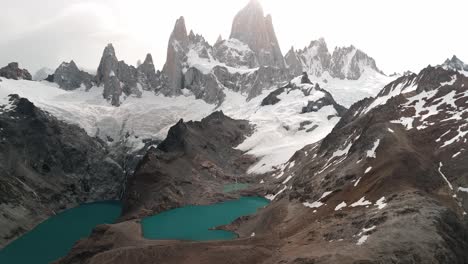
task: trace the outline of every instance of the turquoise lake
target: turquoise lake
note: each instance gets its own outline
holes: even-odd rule
[[[80,239],[89,236],[93,228],[98,225],[108,223],[112,223],[120,216],[121,210],[121,206],[119,202],[101,202],[99,203],[85,204],[75,208],[67,210],[45,221],[32,230],[11,243],[0,251],[0,263],[5,264],[46,264],[54,261],[66,255],[76,242]]]
[[[221,230],[208,230],[212,228],[230,223],[239,217],[254,214],[258,209],[270,204],[267,199],[259,197],[242,197],[239,199],[211,205],[201,206],[189,206],[166,211],[156,215],[143,219],[142,222],[143,233],[145,238],[152,239],[185,240],[199,241],[214,240],[226,240],[233,239],[237,237],[235,233]]]

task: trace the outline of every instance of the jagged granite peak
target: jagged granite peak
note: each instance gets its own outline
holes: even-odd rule
[[[77,89],[83,86],[88,91],[93,85],[93,76],[79,69],[75,62],[72,59],[69,63],[63,62],[55,71],[52,77],[53,82],[58,83],[59,87],[65,90],[72,90]]]
[[[103,97],[111,102],[115,106],[119,106],[121,101],[120,98],[123,93],[128,96],[133,95],[139,97],[141,96],[141,92],[137,86],[138,73],[136,68],[127,64],[123,61],[118,61],[115,50],[112,44],[108,44],[105,48],[98,68],[95,80],[98,86],[104,85]]]
[[[0,68],[0,77],[3,77],[8,79],[21,80],[32,80],[32,77],[28,70],[19,68],[19,66],[18,62],[11,62],[6,66],[2,68]]]
[[[218,79],[215,74],[211,73],[207,74],[203,74],[199,69],[192,67],[187,70],[184,76],[185,80],[185,88],[189,90],[194,94],[197,99],[202,99],[206,102],[210,104],[215,104],[219,106],[224,101],[225,95],[223,91],[222,87],[220,87]]]
[[[336,47],[332,55],[330,67],[330,75],[334,78],[355,80],[359,79],[364,72],[369,69],[377,72],[383,74],[383,73],[376,65],[375,60],[362,51],[352,45],[348,47]]]
[[[98,86],[102,84],[108,79],[109,79],[111,75],[115,75],[115,72],[118,66],[118,60],[115,54],[115,50],[112,44],[108,44],[105,48],[102,55],[100,63],[97,70],[96,78],[96,82]]]
[[[163,69],[163,73],[167,76],[169,82],[167,88],[162,91],[163,94],[170,96],[179,95],[184,85],[183,80],[183,63],[186,59],[186,54],[188,50],[189,40],[186,29],[184,17],[180,17],[176,22],[172,33],[171,34],[168,45],[167,56],[166,62]]]
[[[454,56],[450,59],[447,59],[441,66],[447,69],[450,69],[460,71],[467,71],[468,73],[468,64],[466,64],[455,55],[452,55]]]
[[[317,40],[311,41],[309,45],[302,50],[298,51],[303,66],[303,70],[314,76],[321,76],[325,71],[329,71],[331,56],[328,49],[325,39],[321,38]]]
[[[152,57],[152,55],[148,53],[143,63],[139,65],[137,69],[138,75],[138,84],[142,86],[140,87],[144,90],[158,92],[162,89],[167,86],[167,79],[160,71],[156,71],[155,68]]]
[[[256,0],[251,0],[242,10],[238,12],[233,21],[230,38],[235,38],[247,44],[257,56],[260,66],[273,66],[281,68],[285,67],[284,59],[273,27],[271,15],[265,17],[261,4]]]

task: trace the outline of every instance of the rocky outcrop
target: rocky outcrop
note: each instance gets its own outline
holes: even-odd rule
[[[138,73],[136,68],[127,64],[123,61],[118,61],[112,44],[108,44],[103,53],[97,72],[95,80],[98,86],[104,85],[103,97],[111,102],[115,106],[119,106],[121,102],[122,93],[129,97],[131,95],[139,97],[141,96],[141,92],[138,88],[137,83],[138,77]]]
[[[162,72],[167,76],[169,84],[167,88],[161,91],[164,95],[169,96],[179,95],[184,85],[183,76],[183,64],[186,59],[186,54],[188,50],[189,40],[186,29],[184,17],[180,17],[176,22],[172,33],[169,40],[167,54],[167,58]]]
[[[58,83],[59,87],[65,90],[74,90],[83,87],[88,91],[93,85],[93,76],[79,69],[73,60],[68,63],[64,62],[57,68],[53,75],[53,82]]]
[[[21,80],[32,80],[32,77],[28,70],[19,68],[19,64],[16,62],[11,62],[13,63],[9,63],[6,67],[0,68],[0,77],[3,77],[8,79]]]
[[[109,155],[107,146],[99,140],[88,136],[84,130],[74,125],[67,124],[39,109],[26,99],[11,94],[8,104],[0,107],[0,191],[0,226],[0,247],[4,245],[31,229],[36,225],[54,214],[82,203],[97,201],[118,199],[122,191],[124,176],[122,169],[118,163]]]
[[[222,198],[224,194],[208,191],[215,189],[222,190],[222,181],[233,181],[235,177],[241,181],[249,163],[245,164],[241,162],[242,151],[234,149],[252,131],[247,121],[234,120],[226,116],[221,112],[216,112],[198,122],[183,122],[182,120],[170,129],[167,138],[156,148],[149,151],[138,166],[133,177],[129,181],[123,200],[124,204],[123,218],[128,219],[150,215],[172,208],[179,207],[183,205],[212,202]]]
[[[281,68],[285,68],[284,60],[272,23],[272,18],[270,15],[264,16],[263,9],[258,0],[251,0],[248,5],[238,12],[234,19],[230,37],[241,41],[249,46],[252,51],[256,54],[258,62],[261,66],[271,66]]]

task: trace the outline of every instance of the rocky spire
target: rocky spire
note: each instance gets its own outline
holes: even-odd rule
[[[183,80],[182,63],[184,60],[188,47],[189,40],[186,29],[184,17],[180,17],[176,22],[172,33],[169,40],[167,53],[167,57],[166,62],[163,69],[163,73],[167,76],[169,82],[168,87],[163,93],[170,96],[180,94],[183,87]]]
[[[110,42],[105,48],[102,55],[101,59],[96,75],[96,82],[98,86],[104,83],[110,76],[112,71],[114,71],[114,76],[116,68],[117,70],[118,60],[115,54],[115,50],[112,44]]]
[[[137,68],[138,74],[138,82],[144,90],[152,91],[156,91],[160,86],[161,83],[158,78],[153,62],[152,55],[148,53],[143,63]]]
[[[130,95],[141,96],[141,92],[137,87],[137,71],[135,67],[127,65],[124,61],[118,61],[114,48],[112,44],[108,44],[104,50],[97,72],[95,80],[97,85],[99,86],[103,84],[104,88],[103,97],[111,102],[115,106],[120,106],[120,96],[124,93],[128,96]]]
[[[251,0],[235,17],[233,23],[230,38],[235,38],[247,44],[257,55],[260,65],[267,66],[275,66],[281,68],[285,68],[284,58],[283,57],[280,48],[273,26],[271,16],[269,15],[265,17],[264,14],[263,9],[258,0]]]
[[[303,71],[302,65],[300,60],[297,54],[294,49],[294,47],[291,47],[291,48],[285,56],[285,59],[286,67],[288,67],[290,73],[294,76],[299,76]]]

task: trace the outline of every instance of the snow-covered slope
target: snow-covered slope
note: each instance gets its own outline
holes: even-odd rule
[[[323,88],[327,90],[332,94],[336,101],[346,107],[350,106],[354,103],[364,98],[376,96],[382,89],[386,85],[396,79],[396,77],[389,77],[372,70],[367,70],[362,73],[361,77],[357,80],[340,79],[331,77],[329,73],[325,72],[321,77],[311,76],[311,80],[318,83]]]
[[[44,82],[18,81],[3,79],[0,83],[0,105],[6,103],[7,94],[18,94],[29,99],[35,104],[60,119],[70,123],[77,124],[86,130],[89,135],[98,136],[106,140],[118,140],[130,131],[130,140],[135,150],[143,146],[142,139],[164,139],[169,128],[181,119],[188,120],[199,120],[216,110],[222,110],[227,115],[233,118],[249,120],[256,128],[255,133],[238,147],[259,158],[259,162],[251,168],[250,172],[261,173],[266,172],[285,162],[293,155],[295,151],[307,145],[320,140],[328,134],[339,120],[335,109],[328,105],[315,112],[301,114],[302,108],[307,106],[308,102],[318,100],[325,95],[319,91],[312,92],[309,96],[305,96],[299,89],[279,96],[281,101],[274,105],[260,106],[262,101],[273,89],[266,90],[259,96],[250,101],[246,101],[246,95],[227,90],[225,103],[218,107],[197,99],[190,93],[175,97],[167,97],[144,91],[141,98],[130,97],[125,100],[120,107],[112,107],[102,96],[102,88],[94,87],[87,92],[83,89],[68,91],[62,90],[55,84]],[[316,125],[312,132],[306,132]]]

